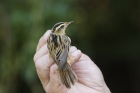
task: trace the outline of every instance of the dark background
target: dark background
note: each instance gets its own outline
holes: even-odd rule
[[[44,34],[46,30],[51,29],[55,23],[63,21],[74,21],[66,30],[67,35],[71,38],[72,44],[82,51],[84,53],[91,57],[91,58],[98,66],[101,70],[104,76],[106,82],[112,93],[140,93],[140,0],[66,0],[5,0],[1,0],[0,3],[0,93],[45,93],[39,80],[34,65],[33,58],[38,41],[40,37]]]

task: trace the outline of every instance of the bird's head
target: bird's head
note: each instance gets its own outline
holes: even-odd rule
[[[65,31],[68,25],[74,21],[69,21],[71,22],[62,22],[56,23],[52,29],[52,33],[59,34],[61,35],[62,33],[62,35],[65,34]]]

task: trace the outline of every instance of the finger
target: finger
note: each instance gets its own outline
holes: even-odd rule
[[[77,62],[81,57],[82,54],[80,50],[77,50],[73,52],[70,54],[70,63],[73,64]]]
[[[47,40],[51,32],[51,30],[47,30],[45,34],[40,38],[36,51],[38,51],[46,42],[47,44]]]
[[[80,57],[79,61],[87,60],[91,60],[86,54],[82,54],[81,59]]]
[[[44,85],[42,86],[46,86],[48,83],[50,79],[49,76],[50,78],[50,68],[54,63],[53,59],[52,58],[47,55],[49,54],[47,54],[45,55],[40,58],[35,62],[35,66],[37,71],[37,73],[40,79],[42,84]]]
[[[36,62],[36,60],[37,60],[41,57],[48,53],[48,51],[47,44],[46,44],[42,46],[37,52],[34,56],[34,62]]]
[[[61,93],[67,93],[66,92],[66,87],[62,84],[61,83],[60,74],[59,76],[59,71],[57,70],[58,68],[56,64],[55,64],[51,66],[50,71],[50,81],[44,89],[48,92],[46,93],[57,93],[59,89],[60,91],[61,89]],[[52,89],[53,86],[53,91]],[[62,92],[62,91],[63,91],[64,92]]]
[[[60,80],[59,73],[57,69],[58,69],[58,66],[55,64],[51,66],[50,71],[50,81],[54,86],[55,87],[59,86],[60,84]]]
[[[74,46],[71,46],[69,52],[70,53],[71,53],[77,50],[78,49]]]

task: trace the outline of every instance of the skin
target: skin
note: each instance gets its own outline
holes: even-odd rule
[[[46,93],[111,93],[105,82],[102,74],[100,70],[96,65],[88,56],[84,54],[79,50],[75,47],[74,46],[70,47],[70,52],[69,50],[70,57],[71,67],[76,74],[77,76],[77,80],[74,85],[74,86],[71,87],[71,89],[67,89],[64,85],[61,84],[60,80],[59,73],[57,70],[58,67],[57,66],[51,57],[48,56],[48,54],[47,43],[46,43],[49,36],[51,32],[49,29],[45,34],[41,37],[37,46],[36,52],[34,56],[35,68],[36,66],[37,73],[39,77],[44,89]]]

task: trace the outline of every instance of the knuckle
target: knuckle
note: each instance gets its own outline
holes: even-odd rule
[[[37,60],[35,64],[36,69],[40,70],[42,68],[42,64]]]
[[[81,50],[78,50],[79,52],[78,56],[81,57],[82,55],[82,54]]]
[[[33,58],[34,62],[36,62],[36,53]]]
[[[83,53],[81,51],[81,50],[78,50],[79,54]]]
[[[71,46],[70,49],[69,53],[70,52],[71,53],[77,50],[78,49],[74,46]]]
[[[42,36],[39,40],[39,42],[41,42],[43,37]]]

